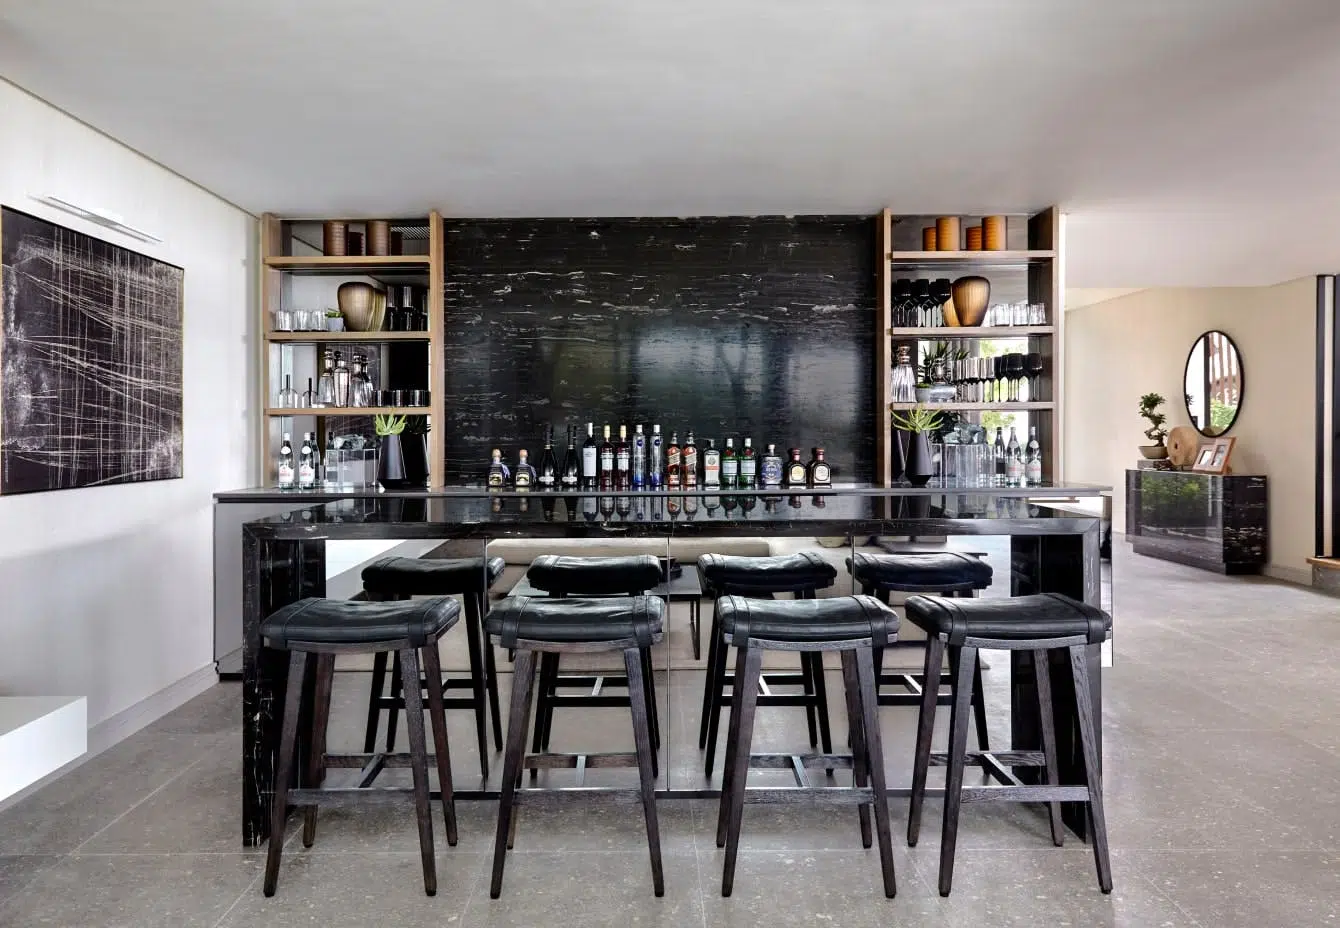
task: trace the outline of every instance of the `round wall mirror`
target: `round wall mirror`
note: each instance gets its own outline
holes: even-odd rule
[[[1239,413],[1243,397],[1244,381],[1240,355],[1234,342],[1226,333],[1216,330],[1203,333],[1192,346],[1185,367],[1185,403],[1193,426],[1204,436],[1218,436],[1227,432],[1233,425]]]

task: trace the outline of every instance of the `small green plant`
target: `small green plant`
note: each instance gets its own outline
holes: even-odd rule
[[[403,415],[398,416],[392,415],[377,415],[374,419],[374,426],[378,436],[400,435],[406,427],[407,417]]]
[[[939,428],[941,423],[941,417],[939,413],[928,409],[922,405],[918,405],[906,413],[893,412],[892,421],[897,428],[913,433],[932,432]]]
[[[1162,446],[1168,433],[1164,426],[1167,420],[1166,415],[1158,409],[1165,403],[1164,397],[1157,393],[1147,393],[1140,398],[1139,415],[1144,418],[1151,424],[1144,432],[1145,436],[1155,445]]]
[[[341,318],[342,314],[339,309],[329,308],[325,312],[325,318]]]

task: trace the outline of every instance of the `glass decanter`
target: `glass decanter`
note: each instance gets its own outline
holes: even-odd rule
[[[896,363],[891,373],[890,382],[890,393],[892,402],[899,403],[910,403],[915,402],[916,375],[911,363],[909,347],[904,345],[897,348]]]
[[[335,367],[334,374],[334,406],[344,408],[350,406],[351,373],[341,353],[337,350],[334,354]]]
[[[299,400],[297,392],[291,387],[291,375],[285,375],[284,380],[284,387],[279,392],[277,400],[277,408],[297,408]]]
[[[313,407],[327,407],[336,405],[335,384],[333,366],[333,358],[327,354],[324,359],[324,369],[319,378]]]
[[[356,354],[353,359],[354,370],[351,378],[350,395],[351,406],[359,407],[370,407],[376,405],[375,390],[367,371],[367,362],[365,356]]]

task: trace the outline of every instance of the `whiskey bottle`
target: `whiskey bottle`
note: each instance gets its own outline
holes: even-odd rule
[[[1024,465],[1021,446],[1018,441],[1015,429],[1012,425],[1008,442],[1006,446],[1006,474],[1007,486],[1018,487],[1023,485],[1024,471]]]
[[[563,489],[572,490],[577,488],[580,480],[580,470],[579,459],[575,445],[575,428],[567,426],[567,447],[561,472],[560,482]]]
[[[681,451],[682,455],[682,483],[685,488],[696,488],[698,481],[698,450],[694,440],[693,433],[689,431],[685,443]]]
[[[499,489],[503,488],[507,483],[510,475],[507,467],[502,461],[501,451],[493,448],[491,452],[492,457],[488,472],[487,482],[489,487]]]
[[[792,488],[805,486],[807,479],[807,469],[801,458],[801,448],[792,448],[788,450],[789,458],[785,469],[784,480],[785,486]]]
[[[315,437],[313,433],[305,432],[299,456],[297,483],[300,489],[314,489],[317,482],[317,469],[315,447]]]
[[[823,447],[814,447],[812,451],[812,459],[808,467],[808,487],[831,487],[831,468],[825,459],[825,453]]]
[[[681,471],[682,467],[681,452],[677,439],[677,433],[672,432],[669,444],[666,449],[665,484],[667,488],[679,488],[681,484]]]
[[[646,484],[647,457],[646,438],[641,424],[636,424],[632,445],[632,485],[634,489],[642,489]]]
[[[550,490],[557,488],[559,477],[558,463],[552,448],[552,426],[547,426],[544,443],[544,447],[536,480],[541,489]]]
[[[721,464],[721,452],[715,448],[714,440],[708,438],[708,446],[703,453],[703,482],[706,487],[716,487],[720,486]]]
[[[766,453],[762,456],[760,472],[762,487],[779,487],[782,482],[782,459],[776,452],[776,444],[769,443],[766,447]]]
[[[611,442],[611,427],[606,423],[603,428],[603,440],[599,447],[599,485],[601,489],[611,489],[614,481],[615,455],[614,446]]]
[[[587,422],[587,436],[582,448],[581,471],[581,484],[584,489],[596,489],[599,473],[598,454],[598,445],[594,437],[593,423]]]
[[[1030,437],[1025,454],[1025,478],[1029,486],[1039,486],[1042,482],[1042,450],[1036,434],[1037,430],[1036,426],[1030,426]]]
[[[659,489],[663,483],[663,474],[664,468],[662,438],[659,424],[653,424],[651,438],[649,443],[648,466],[648,485],[654,489]]]
[[[295,462],[290,433],[283,433],[277,461],[277,485],[280,490],[291,490],[295,488],[296,476]]]
[[[721,460],[721,483],[727,487],[735,487],[738,481],[739,463],[734,450],[732,438],[727,438],[724,451]]]
[[[631,450],[628,441],[626,424],[619,426],[619,438],[615,448],[615,484],[618,489],[628,489],[631,485]]]
[[[752,488],[755,484],[757,473],[757,459],[749,437],[746,437],[738,461],[738,468],[739,474],[738,485],[742,488]]]
[[[518,461],[514,476],[514,487],[518,490],[529,490],[536,482],[535,469],[528,463],[528,453],[526,449],[520,449],[518,453]]]

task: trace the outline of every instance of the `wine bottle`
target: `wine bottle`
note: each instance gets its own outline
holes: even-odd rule
[[[580,468],[578,455],[575,446],[575,430],[570,425],[567,429],[567,448],[564,457],[560,480],[561,486],[565,489],[577,489],[580,479]]]
[[[1010,433],[1005,452],[1006,458],[1006,474],[1007,486],[1018,487],[1022,485],[1024,474],[1024,463],[1022,457],[1022,450],[1017,438],[1015,427],[1011,426]]]
[[[685,488],[696,488],[698,481],[698,450],[694,441],[693,433],[689,431],[685,443],[682,449],[682,483]]]
[[[615,484],[618,489],[628,489],[631,485],[631,450],[628,440],[626,424],[619,426],[619,438],[615,448]]]
[[[632,445],[632,485],[634,489],[642,489],[647,484],[647,457],[646,438],[641,424],[636,424]]]
[[[738,479],[738,460],[735,453],[732,438],[727,438],[724,451],[721,460],[721,482],[726,487],[731,488],[736,486]]]
[[[599,471],[598,460],[598,446],[594,436],[593,423],[587,422],[587,436],[582,448],[581,477],[583,489],[596,489]]]
[[[1002,427],[997,426],[993,447],[994,467],[994,485],[999,486],[1004,486],[1006,482],[1005,446]]]
[[[757,460],[751,444],[751,438],[745,437],[738,463],[739,478],[738,485],[742,488],[752,488],[755,483],[757,472]]]
[[[536,480],[541,489],[550,490],[555,489],[558,483],[559,475],[558,464],[552,448],[552,426],[547,426],[544,442],[544,446]]]
[[[280,490],[291,490],[295,488],[296,472],[290,433],[283,433],[277,463],[277,483]]]
[[[652,424],[652,434],[649,445],[648,468],[648,485],[654,489],[659,489],[663,483],[663,451],[660,424]]]
[[[603,440],[599,447],[599,486],[603,489],[612,488],[614,479],[615,456],[614,447],[611,441],[611,425],[605,424],[603,428]]]
[[[666,449],[665,483],[668,488],[679,488],[681,484],[681,452],[677,439],[677,433],[672,431],[669,445]]]
[[[708,446],[703,453],[703,482],[706,487],[716,487],[720,486],[721,463],[721,452],[715,448],[715,443],[713,439],[708,439]]]
[[[1037,438],[1037,426],[1030,426],[1030,439],[1026,449],[1025,472],[1025,478],[1029,486],[1039,486],[1042,482],[1042,452],[1040,444]]]
[[[315,437],[313,433],[305,432],[300,450],[297,482],[300,489],[313,489],[316,485],[316,476],[317,470],[315,448]]]

